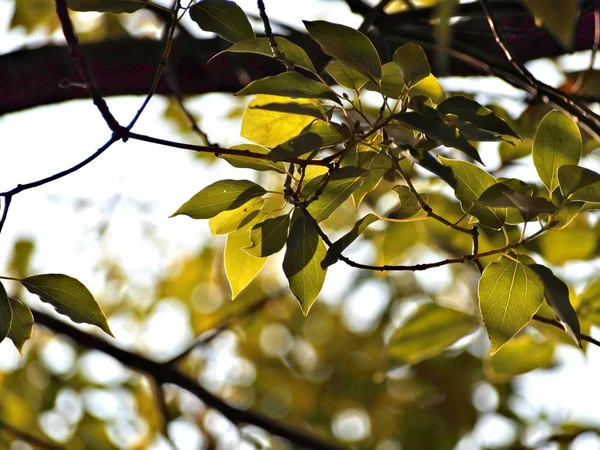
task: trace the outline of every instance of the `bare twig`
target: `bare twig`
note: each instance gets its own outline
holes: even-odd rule
[[[594,40],[590,60],[588,66],[586,70],[579,73],[576,81],[571,90],[574,94],[579,92],[587,76],[593,69],[600,43],[600,10],[597,4],[598,0],[594,0]]]
[[[563,326],[558,320],[547,318],[536,314],[533,316],[533,320],[535,320],[553,326],[562,330],[564,330]],[[581,339],[588,342],[600,347],[600,342],[594,338],[586,334],[581,334]]]

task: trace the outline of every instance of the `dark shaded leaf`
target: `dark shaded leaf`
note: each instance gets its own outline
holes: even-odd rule
[[[374,214],[368,214],[355,223],[354,227],[347,233],[330,246],[324,259],[321,264],[324,269],[332,265],[337,262],[341,253],[359,237],[368,226],[380,218]]]
[[[252,245],[243,249],[245,252],[256,257],[264,257],[269,256],[281,250],[285,244],[288,236],[288,231],[290,223],[290,215],[281,216],[267,219],[255,225],[250,232],[250,238]]]
[[[203,0],[191,6],[189,13],[192,20],[196,22],[202,30],[215,33],[224,39],[233,43],[255,38],[256,37],[249,21],[244,12],[235,2],[227,0]]]

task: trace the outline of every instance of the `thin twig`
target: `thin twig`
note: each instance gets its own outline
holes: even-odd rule
[[[42,449],[51,450],[64,450],[65,448],[42,439],[28,432],[15,427],[11,425],[0,419],[0,428],[18,439],[25,441],[32,445]]]
[[[597,1],[599,0],[594,0],[594,40],[590,60],[588,66],[586,70],[579,73],[576,81],[571,90],[574,93],[578,93],[582,87],[585,80],[587,76],[593,69],[600,43],[600,9],[598,8]]]
[[[548,318],[536,314],[533,316],[533,320],[535,320],[547,324],[551,325],[564,331],[563,325],[557,320]],[[597,340],[589,335],[581,333],[581,340],[586,341],[600,347],[600,341]]]
[[[380,0],[376,5],[372,7],[371,11],[366,15],[363,21],[358,30],[364,33],[364,32],[368,31],[372,24],[381,17],[383,16],[385,7],[392,1],[390,0]],[[410,7],[414,7],[411,2],[405,1],[405,3]]]
[[[272,53],[274,58],[279,61],[285,66],[287,71],[294,71],[295,67],[293,63],[286,58],[284,53],[279,50],[277,41],[273,35],[268,16],[266,13],[266,8],[263,0],[257,0],[257,4],[259,11],[260,16],[263,22],[265,33],[270,45]]]
[[[1,234],[2,230],[7,218],[10,205],[12,201],[12,195],[8,194],[3,196],[4,199],[3,204],[3,208],[2,215],[0,219],[0,232]]]

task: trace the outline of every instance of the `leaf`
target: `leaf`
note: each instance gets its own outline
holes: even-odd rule
[[[219,156],[234,167],[241,168],[247,168],[259,171],[267,171],[271,170],[280,173],[286,173],[285,165],[281,162],[275,162],[267,160],[258,159],[250,156],[224,155]],[[228,148],[234,150],[246,151],[265,155],[269,153],[270,149],[257,145],[251,144],[239,144]]]
[[[261,145],[272,147],[279,145],[300,134],[305,128],[317,118],[323,118],[323,111],[322,107],[315,105],[312,100],[304,99],[293,99],[284,97],[265,95],[260,94],[248,104],[242,120],[241,136]]]
[[[256,198],[251,200],[247,203],[233,210],[224,211],[209,219],[209,228],[213,236],[229,233],[246,226],[258,215],[265,202],[263,198]]]
[[[550,366],[552,362],[554,351],[554,345],[545,340],[535,339],[529,335],[523,334],[512,339],[487,361],[487,363],[493,371],[493,376],[492,381],[496,382],[507,381],[518,375],[530,372],[539,368],[544,368]]]
[[[431,68],[423,49],[418,45],[411,43],[407,43],[396,50],[393,55],[393,62],[399,67],[404,80],[407,85],[412,86],[424,79],[431,74]]]
[[[481,313],[491,344],[491,355],[493,355],[517,333],[529,323],[542,304],[544,296],[544,286],[534,271],[521,262],[502,256],[499,260],[486,266],[480,280],[478,289]]]
[[[316,228],[314,220],[309,217],[298,208],[293,213],[291,229],[287,241],[287,246],[283,263],[283,270],[289,282],[290,289],[299,302],[304,315],[307,316],[321,289],[325,280],[326,270],[321,267],[321,263],[326,255],[326,248]]]
[[[415,364],[426,359],[432,358],[444,352],[446,348],[465,336],[473,332],[479,326],[479,321],[474,317],[455,310],[442,307],[432,303],[425,303],[420,305],[414,313],[405,323],[395,330],[391,337],[388,348],[389,357],[395,362],[401,364]]]
[[[544,259],[553,265],[560,265],[575,260],[582,260],[591,259],[597,256],[598,232],[591,227],[586,218],[582,215],[578,215],[565,229],[559,230],[551,230],[545,233],[536,240],[536,244],[540,247],[538,251]]]
[[[555,188],[559,186],[558,175],[559,168],[564,165],[576,165],[579,161],[582,149],[582,138],[578,127],[575,122],[562,112],[554,110],[547,113],[538,127],[533,144],[533,161],[540,178],[547,188],[549,192],[553,192]]]
[[[572,49],[573,43],[577,16],[579,12],[579,8],[577,0],[562,0],[558,1],[538,0],[525,0],[525,3],[535,17],[537,26],[544,25],[561,44],[566,49]]]
[[[294,71],[288,71],[277,75],[268,77],[253,81],[234,95],[241,95],[264,94],[297,98],[320,98],[334,101],[341,105],[341,101],[329,86],[306,77]]]
[[[474,101],[461,96],[454,96],[444,101],[435,108],[443,114],[453,114],[464,120],[469,122],[481,129],[502,135],[507,135],[519,139],[519,137],[506,122],[497,116],[489,109]]]
[[[431,139],[438,141],[448,147],[453,147],[461,151],[470,157],[481,163],[483,163],[477,151],[461,134],[456,127],[446,122],[438,111],[425,105],[421,105],[419,111],[402,112],[391,116],[393,120],[397,121],[406,127],[423,133]]]
[[[197,23],[202,30],[215,33],[224,39],[233,43],[255,38],[256,37],[249,21],[244,12],[235,2],[227,0],[203,0],[190,7],[190,18]]]
[[[434,75],[430,74],[409,89],[408,94],[411,99],[419,96],[423,96],[431,100],[434,104],[438,104],[442,102],[446,99],[446,94],[440,83]]]
[[[290,217],[288,213],[287,215],[267,219],[255,225],[250,232],[251,246],[244,248],[245,252],[255,257],[264,257],[269,256],[280,251],[286,243],[290,222]]]
[[[305,69],[315,74],[318,74],[312,62],[306,52],[299,46],[282,37],[275,37],[279,51],[286,56],[284,57],[295,66]],[[239,41],[234,43],[231,47],[217,54],[213,58],[223,53],[229,52],[236,53],[251,53],[258,54],[274,58],[273,52],[268,39],[264,37]]]
[[[355,188],[352,193],[353,200],[356,208],[358,208],[367,194],[376,189],[385,174],[392,166],[390,158],[383,152],[366,151],[366,152],[360,153],[359,158],[361,161],[359,167],[366,171],[358,181]]]
[[[11,327],[11,323],[13,318],[13,313],[11,308],[9,299],[5,289],[2,283],[0,281],[0,342],[2,342],[8,335]]]
[[[551,214],[555,212],[556,208],[549,200],[531,195],[532,189],[524,188],[530,192],[524,193],[513,189],[505,182],[501,182],[489,187],[480,197],[478,201],[482,204],[493,207],[508,208],[516,208],[524,221],[530,221],[542,214]],[[517,223],[507,217],[507,223]],[[520,180],[512,179],[511,181],[521,182]]]
[[[318,197],[308,205],[307,210],[316,221],[319,222],[326,220],[350,195],[363,175],[365,171],[358,170],[354,167],[344,167],[332,172],[325,187]],[[305,193],[313,194],[328,175],[327,174],[316,178],[307,183],[305,187]]]
[[[340,86],[355,90],[357,92],[361,90],[368,81],[368,78],[358,71],[346,66],[341,62],[336,60],[329,63],[325,68],[326,71]]]
[[[600,202],[600,174],[592,170],[574,165],[563,165],[558,170],[558,178],[561,191],[564,197],[573,201]]]
[[[77,11],[91,11],[117,13],[132,13],[147,6],[149,2],[142,0],[67,0],[67,4],[70,9]]]
[[[372,81],[377,83],[381,77],[381,63],[377,51],[369,39],[362,33],[349,27],[324,21],[302,21],[311,37],[319,44],[324,52],[340,61],[349,67],[356,70],[364,75]]]
[[[8,336],[13,342],[18,351],[22,354],[22,350],[25,343],[31,337],[34,321],[34,319],[30,309],[19,301],[14,299],[9,299],[12,312],[12,320]]]
[[[20,279],[22,285],[31,293],[39,296],[42,301],[50,304],[55,308],[58,313],[66,315],[75,322],[80,323],[87,323],[97,326],[109,335],[114,337],[108,325],[106,318],[104,314],[91,293],[81,282],[74,278],[63,274],[42,274]]]
[[[324,259],[320,265],[325,269],[337,262],[341,253],[357,239],[368,226],[378,220],[380,218],[374,214],[368,214],[358,221],[357,221],[351,230],[335,242],[330,246]]]
[[[483,205],[477,201],[488,188],[496,183],[495,178],[484,170],[468,162],[449,159],[438,157],[442,164],[450,168],[456,181],[455,196],[460,201],[463,211],[472,215],[479,219],[481,224],[487,227],[498,229],[502,227],[506,220],[506,211]]]
[[[398,194],[400,205],[386,216],[390,219],[398,219],[398,220],[410,218],[414,216],[422,210],[418,200],[408,186],[399,185],[391,189]]]
[[[258,274],[265,264],[268,258],[257,258],[247,253],[244,249],[252,245],[249,228],[262,221],[267,216],[262,214],[257,216],[245,227],[229,234],[227,237],[224,254],[225,271],[232,293],[232,299],[235,299],[243,289],[247,287],[250,283]]]
[[[528,265],[540,278],[544,286],[544,294],[547,302],[551,307],[555,313],[557,318],[561,323],[567,334],[581,347],[581,330],[578,317],[569,299],[569,290],[567,285],[561,280],[548,268],[542,265],[536,264]]]
[[[255,183],[248,180],[232,180],[228,179],[218,181],[201,190],[180,207],[171,217],[183,214],[195,219],[209,219],[224,211],[235,209],[243,205],[253,198],[259,197],[265,194],[266,190]]]
[[[380,85],[378,85],[372,82],[369,82],[366,87],[369,90],[380,92],[380,93],[391,98],[397,99],[406,93],[407,89],[402,73],[398,66],[392,62],[382,65],[382,75]]]
[[[274,159],[286,160],[300,157],[319,149],[330,147],[342,141],[343,137],[332,123],[328,123],[321,120],[315,120],[298,135],[279,145],[272,150],[269,155]]]

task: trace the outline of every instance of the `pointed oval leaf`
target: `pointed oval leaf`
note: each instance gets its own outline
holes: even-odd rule
[[[533,144],[533,161],[539,176],[549,192],[553,192],[555,188],[559,186],[558,173],[559,168],[564,165],[576,165],[580,158],[582,150],[582,138],[577,124],[564,113],[554,110],[547,113],[538,127]]]
[[[148,2],[144,0],[67,0],[67,4],[70,9],[77,11],[90,11],[116,13],[132,13],[147,6]]]
[[[410,189],[406,186],[402,185],[397,185],[392,190],[398,194],[400,205],[387,215],[388,218],[393,219],[404,219],[411,218],[421,211],[421,207],[418,200]]]
[[[542,304],[544,297],[544,286],[534,271],[521,262],[502,256],[499,260],[486,266],[479,282],[478,290],[481,314],[491,343],[491,356],[495,353],[518,332],[529,323]]]
[[[356,70],[364,75],[371,80],[377,83],[381,77],[381,62],[378,53],[371,41],[361,32],[349,27],[324,21],[303,21],[307,30],[310,35],[321,47],[325,53],[335,58],[343,63],[347,66]]]
[[[248,19],[244,12],[235,2],[227,0],[203,0],[193,5],[190,9],[190,16],[199,26],[202,30],[215,33],[226,40],[233,43],[255,38],[256,36]]]
[[[315,104],[313,100],[303,99],[293,99],[284,97],[258,94],[248,105],[243,115],[241,130],[241,136],[266,147],[274,147],[281,144],[298,135],[316,119],[324,119],[324,112],[322,107]]]
[[[250,237],[250,228],[265,219],[266,214],[262,213],[255,217],[249,225],[231,233],[227,237],[224,254],[225,271],[232,293],[232,299],[235,299],[242,290],[248,286],[264,266],[268,258],[259,258],[249,255],[244,249],[252,244]]]
[[[357,92],[361,90],[369,80],[368,78],[358,71],[351,68],[336,60],[329,63],[325,68],[326,71],[340,86],[355,90]]]
[[[304,315],[307,316],[323,285],[327,271],[320,266],[326,255],[326,248],[316,228],[314,220],[297,208],[292,218],[292,225],[287,241],[287,245],[283,263],[283,269],[289,283],[290,289],[299,302]]]
[[[224,211],[209,219],[209,228],[213,236],[217,235],[226,234],[249,225],[252,220],[258,215],[265,202],[263,198],[255,198],[238,208],[232,210]]]
[[[358,221],[357,221],[351,230],[335,242],[330,246],[324,259],[321,264],[324,269],[337,262],[341,253],[358,238],[367,227],[379,219],[379,217],[374,214],[368,214]]]
[[[569,299],[569,291],[568,287],[564,282],[554,275],[551,269],[539,264],[528,265],[540,278],[544,286],[544,294],[547,302],[551,307],[555,313],[557,318],[561,323],[567,334],[581,347],[581,329],[578,317]]]
[[[383,152],[366,151],[358,155],[359,163],[359,167],[366,171],[361,177],[352,193],[353,200],[356,208],[358,208],[367,194],[376,189],[386,172],[392,168],[392,160]]]
[[[244,248],[245,252],[257,258],[269,256],[278,252],[282,249],[286,242],[288,235],[290,220],[290,215],[285,215],[273,218],[269,218],[255,225],[250,232],[251,246]]]
[[[264,195],[267,191],[255,183],[248,180],[232,180],[231,179],[218,181],[201,190],[180,207],[171,217],[183,214],[195,219],[208,219],[222,212],[240,207],[252,199]]]
[[[436,77],[432,74],[430,74],[409,89],[408,94],[411,99],[419,96],[423,96],[431,100],[431,103],[438,104],[444,101],[447,96],[442,86]]]
[[[13,342],[18,351],[21,353],[25,342],[30,339],[32,332],[34,321],[30,308],[26,306],[17,300],[9,298],[12,311],[12,320],[10,329],[8,336]]]
[[[244,95],[263,94],[297,98],[318,98],[331,100],[341,105],[341,101],[330,87],[318,81],[313,80],[293,71],[288,71],[277,75],[268,77],[253,81],[234,95]]]
[[[91,324],[97,326],[110,335],[114,337],[108,325],[105,315],[88,289],[79,280],[63,274],[42,274],[25,278],[20,280],[23,286],[31,293],[39,296],[42,301],[50,304],[55,308],[58,313],[66,315],[75,322]]]
[[[221,155],[221,157],[234,167],[241,168],[247,168],[259,171],[267,171],[271,170],[280,173],[286,173],[285,165],[281,162],[277,162],[266,160],[258,159],[251,156]],[[271,151],[267,148],[262,146],[251,144],[240,144],[229,147],[229,149],[261,154],[267,154]]]
[[[418,45],[411,43],[407,43],[396,50],[393,55],[393,62],[400,68],[404,81],[411,87],[428,76],[431,72],[431,68],[427,58],[422,48]]]
[[[305,69],[313,73],[318,74],[312,62],[306,52],[299,46],[282,37],[275,37],[279,51],[285,55],[285,58],[295,66]],[[245,40],[236,42],[230,47],[217,55],[228,52],[239,53],[251,53],[258,54],[274,58],[273,52],[268,39],[264,37]]]
[[[407,321],[394,331],[389,343],[388,352],[390,358],[394,363],[405,364],[415,364],[426,359],[432,358],[440,354],[457,341],[475,330],[479,325],[477,318],[455,310],[439,306],[433,303],[425,303],[420,305],[414,313]]]
[[[592,170],[574,165],[564,165],[558,169],[558,178],[561,191],[564,197],[570,200],[577,201],[596,202],[600,202],[600,174]]]
[[[2,283],[0,281],[0,342],[2,342],[8,335],[11,327],[11,323],[13,319],[13,313],[7,293]]]
[[[400,69],[393,61],[382,65],[382,75],[380,85],[370,82],[366,85],[366,89],[373,91],[379,92],[388,97],[397,99],[407,92],[407,87]]]
[[[316,150],[330,147],[342,141],[343,137],[333,123],[329,123],[321,120],[315,120],[298,135],[287,141],[275,147],[268,155],[275,160],[287,160],[301,157]]]

